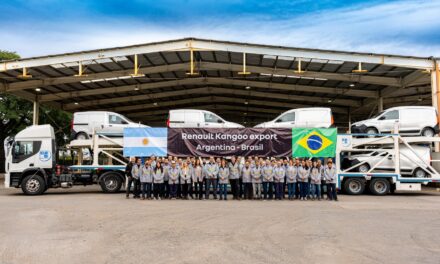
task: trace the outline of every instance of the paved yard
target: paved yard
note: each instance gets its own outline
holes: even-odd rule
[[[440,263],[440,194],[434,191],[414,194],[402,194],[383,197],[367,196],[340,196],[340,202],[260,201],[153,201],[126,200],[124,194],[102,194],[97,187],[78,187],[68,190],[51,190],[43,196],[33,197],[24,196],[19,189],[6,189],[0,187],[0,263],[197,263],[405,263]]]

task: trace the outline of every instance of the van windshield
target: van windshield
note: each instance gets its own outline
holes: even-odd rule
[[[378,113],[371,118],[376,118],[383,114],[385,112],[383,111],[382,111]]]

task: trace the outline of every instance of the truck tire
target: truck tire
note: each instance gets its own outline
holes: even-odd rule
[[[116,193],[120,191],[122,184],[122,180],[119,174],[114,172],[107,172],[101,177],[100,184],[103,191],[103,192],[108,193]]]
[[[370,167],[368,163],[363,163],[362,165],[358,166],[357,170],[359,171],[357,172],[366,173],[370,170]]]
[[[375,178],[371,180],[370,185],[370,190],[372,194],[377,195],[386,195],[389,193],[390,189],[390,182],[385,178]]]
[[[365,189],[365,180],[361,178],[357,178],[351,177],[353,178],[349,178],[344,181],[344,190],[347,194],[354,195],[359,195],[363,193]]]
[[[43,177],[39,175],[28,175],[22,180],[21,185],[22,191],[27,195],[40,195],[44,193],[47,190],[45,181]]]
[[[368,127],[365,131],[366,134],[370,134],[366,137],[370,137],[371,138],[376,136],[373,134],[377,134],[379,133],[377,129],[373,127]]]
[[[77,133],[75,136],[75,139],[80,140],[84,140],[89,138],[87,134],[83,132],[79,132],[81,133]]]

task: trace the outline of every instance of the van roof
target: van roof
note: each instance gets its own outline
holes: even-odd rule
[[[331,108],[325,107],[309,107],[307,108],[297,108],[286,111],[285,113],[299,110],[326,110],[331,111]]]
[[[84,111],[80,112],[75,112],[74,115],[81,114],[87,114],[102,113],[107,113],[116,114],[118,113],[107,111]]]
[[[392,110],[398,110],[411,108],[415,109],[413,108],[420,109],[436,109],[432,106],[397,106],[399,107],[394,107],[386,109],[385,110],[385,111]]]

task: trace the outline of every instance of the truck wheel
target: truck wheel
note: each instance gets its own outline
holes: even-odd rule
[[[431,128],[424,128],[421,133],[422,136],[427,137],[434,137],[435,133],[433,129]]]
[[[370,127],[366,129],[365,133],[368,134],[368,137],[375,137],[374,133],[375,134],[378,134],[378,130],[377,129],[373,127]]]
[[[120,191],[122,184],[122,180],[118,173],[105,173],[102,177],[100,183],[102,190],[106,193],[116,193]]]
[[[370,169],[370,168],[369,164],[365,163],[359,166],[358,167],[358,172],[365,173],[367,173]]]
[[[359,195],[363,193],[365,189],[365,182],[363,179],[359,178],[348,178],[344,183],[344,190],[347,194],[354,195]]]
[[[427,174],[426,171],[421,168],[416,168],[413,173],[413,176],[416,178],[425,178]]]
[[[370,185],[370,191],[375,195],[387,195],[390,190],[390,183],[387,179],[383,178],[375,178],[371,180]]]
[[[89,138],[87,134],[82,132],[81,132],[77,134],[76,133],[75,139],[80,140],[84,140]]]
[[[46,185],[44,179],[44,178],[39,175],[28,175],[22,180],[21,187],[23,192],[27,195],[38,195],[43,194],[46,190]]]

